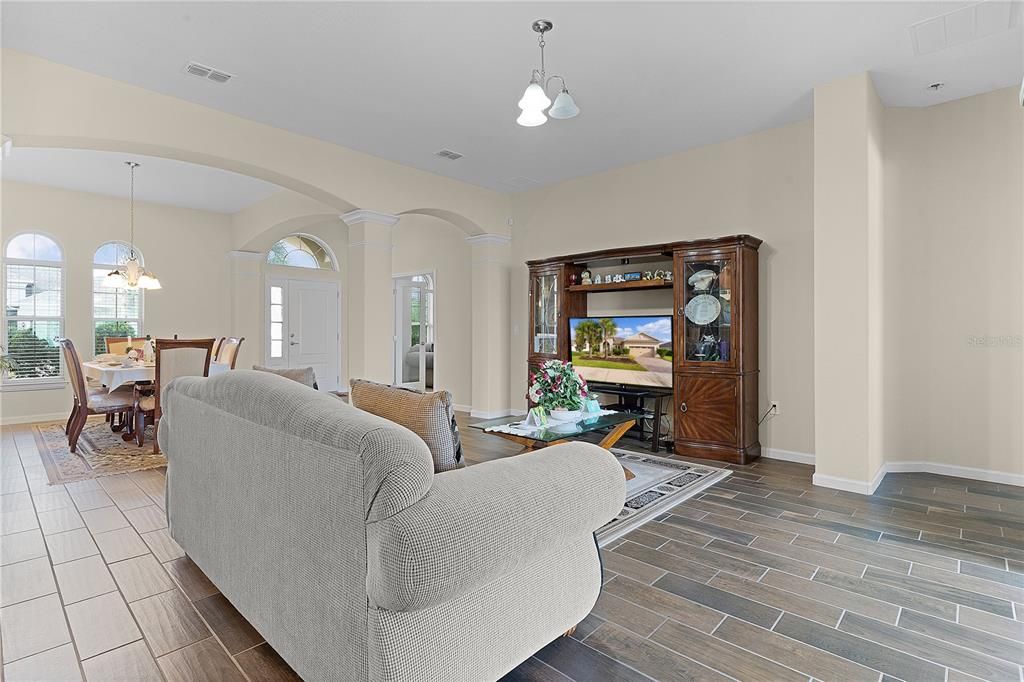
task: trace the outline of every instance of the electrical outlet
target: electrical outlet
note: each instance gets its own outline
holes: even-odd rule
[[[779,416],[780,413],[779,408],[779,403],[773,400],[770,404],[771,411],[770,412],[771,416],[774,417]]]

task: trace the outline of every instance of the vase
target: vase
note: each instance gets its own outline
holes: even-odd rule
[[[555,408],[550,410],[549,411],[549,417],[551,420],[563,422],[576,422],[580,420],[582,416],[582,410],[567,410],[563,408]]]

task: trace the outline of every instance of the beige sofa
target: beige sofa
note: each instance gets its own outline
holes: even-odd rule
[[[593,533],[622,509],[625,490],[621,468],[611,454],[593,445],[576,443],[436,474],[425,442],[404,428],[281,377],[241,369],[211,378],[180,378],[164,389],[159,441],[168,458],[167,509],[171,535],[226,596],[305,680],[495,680],[584,618],[596,601],[601,585],[601,565]]]

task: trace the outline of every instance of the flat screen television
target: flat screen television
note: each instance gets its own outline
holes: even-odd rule
[[[631,316],[571,318],[569,324],[572,363],[582,377],[590,382],[647,387],[672,388],[672,316],[661,316]]]

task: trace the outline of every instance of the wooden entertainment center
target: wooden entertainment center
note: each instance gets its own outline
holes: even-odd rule
[[[572,360],[569,319],[588,317],[588,297],[591,293],[671,290],[673,303],[671,353],[675,454],[745,464],[760,456],[757,419],[758,395],[758,250],[761,240],[747,235],[610,249],[529,261],[529,330],[528,371],[532,373],[541,364],[550,359]],[[619,272],[644,271],[643,279],[583,284],[583,272],[613,267]],[[654,278],[657,271],[670,272],[672,277]]]

